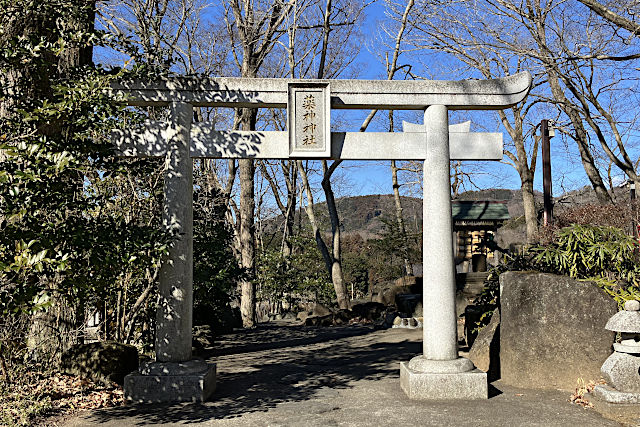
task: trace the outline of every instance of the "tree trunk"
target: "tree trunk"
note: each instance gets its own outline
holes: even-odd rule
[[[535,201],[533,185],[533,180],[529,177],[525,176],[521,178],[521,194],[523,202],[526,227],[526,232],[527,244],[533,243],[536,237],[538,231],[537,214],[535,206]]]
[[[292,160],[287,162],[286,168],[282,168],[287,171],[285,177],[287,184],[287,202],[285,216],[285,222],[282,249],[283,256],[286,258],[292,255],[293,245],[291,239],[294,233],[294,225],[297,200],[297,165],[295,161]]]
[[[341,309],[349,309],[349,299],[344,281],[341,265],[341,233],[338,214],[335,202],[335,197],[331,187],[330,181],[331,173],[335,169],[335,165],[332,165],[332,169],[328,169],[326,165],[326,161],[323,161],[323,168],[325,172],[325,176],[322,182],[322,186],[324,191],[331,223],[332,231],[332,248],[331,277],[335,290],[338,303]]]
[[[245,270],[248,277],[240,282],[241,296],[240,310],[244,328],[250,328],[256,326],[256,293],[254,280],[255,274],[255,223],[254,219],[255,207],[255,191],[254,187],[255,169],[255,162],[251,159],[239,159],[240,200],[239,212],[241,252],[241,265]],[[244,130],[255,130],[257,111],[253,109],[240,109],[240,124]]]
[[[255,165],[252,159],[241,159],[239,162],[239,172],[241,188],[240,203],[240,237],[242,246],[241,249],[241,264],[248,274],[248,278],[240,282],[241,292],[241,314],[244,327],[254,327],[256,319],[255,314],[255,285],[253,281],[255,271],[254,218],[255,203],[254,196],[254,185]]]
[[[406,229],[403,215],[403,211],[399,189],[398,174],[398,169],[396,165],[396,160],[391,160],[392,182],[394,197],[396,219],[403,244],[402,249],[402,255],[404,266],[404,274],[408,276],[413,276],[413,270],[409,259],[408,250],[409,245],[406,233]]]
[[[297,160],[297,165],[300,172],[303,187],[307,196],[307,203],[305,209],[307,216],[312,227],[312,232],[317,245],[323,257],[329,275],[332,275],[333,260],[324,241],[321,236],[316,217],[313,209],[314,205],[314,200],[313,196],[307,175],[301,160]]]

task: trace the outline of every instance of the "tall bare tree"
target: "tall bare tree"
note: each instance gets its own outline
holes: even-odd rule
[[[621,13],[617,12],[612,6],[619,10],[624,10],[631,11],[635,6],[636,10],[631,17],[636,15],[638,6],[639,6],[637,1],[624,4],[624,1],[609,2],[609,4],[593,0],[578,0],[597,14],[617,27],[627,30],[634,36],[640,36],[640,24],[626,17]]]
[[[413,269],[409,257],[409,245],[403,213],[400,191],[400,186],[398,178],[398,173],[401,169],[393,159],[390,164],[392,177],[392,185],[395,207],[395,214],[396,220],[403,244],[402,252],[404,274],[409,276],[413,274]],[[398,29],[394,39],[394,47],[390,61],[387,54],[386,58],[387,80],[393,80],[396,72],[403,68],[398,66],[398,59],[402,51],[401,46],[403,41],[403,37],[407,26],[409,15],[415,3],[414,0],[407,1],[407,3],[401,16]],[[389,110],[389,132],[394,132],[394,112]]]
[[[526,67],[526,63],[515,54],[491,48],[486,42],[491,39],[492,32],[483,20],[481,15],[460,13],[457,7],[445,7],[438,8],[437,14],[432,10],[424,9],[408,17],[411,23],[413,30],[410,42],[415,48],[428,49],[433,51],[446,53],[458,59],[463,65],[462,73],[478,73],[484,78],[494,78],[521,71]],[[508,163],[516,169],[520,178],[526,225],[527,240],[532,242],[537,232],[537,215],[535,206],[533,185],[538,146],[535,140],[532,147],[527,144],[526,116],[536,103],[530,97],[527,104],[519,104],[506,111],[498,111],[498,119],[509,135],[510,144],[505,149],[505,155],[509,158]],[[464,173],[458,164],[453,163],[452,190],[454,195],[458,192]],[[395,18],[401,22],[406,19],[402,9],[396,9]],[[392,12],[394,5],[390,4]]]
[[[259,70],[278,39],[286,30],[283,25],[292,7],[292,3],[279,0],[272,2],[256,2],[249,0],[232,0],[225,6],[225,20],[227,24],[228,33],[232,40],[232,54],[242,77],[257,78]],[[255,226],[254,221],[255,205],[254,188],[255,162],[250,159],[241,159],[239,163],[240,194],[239,213],[241,256],[241,264],[248,274],[248,278],[240,282],[241,294],[241,302],[240,306],[243,325],[248,328],[256,325],[256,292],[253,280],[255,273]],[[237,114],[235,129],[255,130],[257,114],[256,109],[240,109]]]
[[[467,34],[458,46],[433,36],[429,47],[436,50],[441,47],[459,57],[468,56],[469,51],[484,52],[509,65],[505,72],[522,63],[541,77],[536,89],[537,102],[543,102],[558,113],[560,122],[567,121],[570,127],[564,127],[564,134],[574,140],[584,169],[599,201],[605,204],[611,200],[596,161],[604,156],[633,177],[630,159],[625,159],[623,138],[615,139],[616,129],[622,134],[621,124],[629,120],[629,113],[616,104],[613,92],[632,89],[636,86],[635,78],[627,71],[631,68],[616,67],[613,61],[601,61],[596,64],[593,60],[633,58],[628,52],[635,49],[627,47],[628,40],[619,38],[616,31],[595,21],[594,16],[572,2],[555,1],[543,2],[531,0],[486,0],[468,4],[464,14],[458,7],[441,8],[450,23],[446,31],[457,38],[460,32]],[[474,22],[463,19],[468,13],[474,15]],[[592,141],[599,141],[599,149]],[[626,126],[624,131],[629,132],[630,127]],[[433,25],[433,19],[426,20]]]

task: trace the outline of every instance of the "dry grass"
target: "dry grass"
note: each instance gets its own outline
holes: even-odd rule
[[[11,426],[23,426],[44,424],[47,417],[75,414],[80,410],[95,409],[122,405],[124,401],[123,392],[121,388],[115,384],[108,386],[100,385],[89,380],[74,376],[62,374],[45,375],[34,373],[29,373],[22,376],[12,384],[0,383],[0,425]]]

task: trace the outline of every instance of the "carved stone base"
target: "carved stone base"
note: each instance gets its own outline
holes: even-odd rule
[[[206,400],[215,392],[216,382],[216,365],[206,363],[202,361],[190,361],[183,363],[155,363],[143,365],[138,372],[134,372],[126,376],[124,380],[124,393],[127,400],[136,403],[202,402]]]
[[[445,400],[449,399],[462,400],[488,399],[488,389],[487,374],[477,369],[461,372],[445,372],[433,373],[417,371],[409,367],[409,363],[405,362],[400,362],[400,382],[402,390],[406,393],[409,398],[415,400]]]
[[[594,395],[610,403],[619,404],[640,404],[640,393],[622,392],[615,389],[607,385],[597,385],[593,390]]]

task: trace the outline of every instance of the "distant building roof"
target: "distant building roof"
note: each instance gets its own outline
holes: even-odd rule
[[[496,224],[511,219],[507,207],[507,202],[495,201],[460,201],[454,200],[452,203],[452,214],[456,225],[480,225],[484,224],[488,225],[492,223]]]

